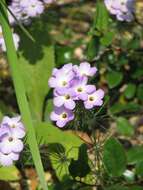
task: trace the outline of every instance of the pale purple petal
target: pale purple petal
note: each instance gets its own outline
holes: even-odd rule
[[[67,122],[64,120],[58,120],[56,123],[57,126],[61,128],[65,126]]]
[[[86,85],[85,89],[86,87],[86,92],[90,94],[94,92],[96,89],[97,88],[93,85]]]
[[[11,166],[13,164],[13,160],[11,159],[11,155],[9,154],[7,155],[6,153],[6,155],[0,152],[0,164],[3,166]]]
[[[95,106],[92,104],[87,101],[85,101],[84,104],[85,108],[87,109],[91,109]]]
[[[50,119],[53,121],[57,121],[59,119],[59,115],[58,115],[53,111],[50,115]]]
[[[60,107],[64,104],[64,100],[63,97],[59,96],[58,97],[54,97],[53,101],[55,106]]]
[[[88,96],[86,93],[83,93],[78,95],[79,99],[84,101],[87,100]]]
[[[74,109],[76,104],[75,103],[73,100],[68,100],[70,101],[66,101],[64,104],[67,109],[73,110]]]

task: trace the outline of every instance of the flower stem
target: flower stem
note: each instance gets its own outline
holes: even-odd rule
[[[44,172],[41,160],[37,142],[34,128],[28,103],[25,91],[24,83],[22,78],[21,71],[19,66],[17,54],[15,49],[13,39],[11,29],[8,20],[7,13],[7,9],[5,5],[5,0],[1,0],[0,3],[0,22],[2,26],[2,29],[5,42],[7,51],[7,56],[10,67],[11,72],[15,90],[16,95],[19,108],[20,111],[22,116],[22,119],[27,131],[27,138],[30,149],[35,165],[43,190],[48,190],[44,174]]]

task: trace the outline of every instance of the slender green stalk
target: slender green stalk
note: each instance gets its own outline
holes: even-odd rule
[[[28,103],[26,96],[25,89],[20,69],[17,56],[15,49],[11,31],[9,23],[7,17],[7,10],[5,6],[4,7],[5,0],[0,0],[4,3],[0,2],[0,22],[2,26],[3,34],[4,37],[7,50],[7,56],[9,63],[11,71],[13,81],[15,89],[17,100],[24,124],[26,126],[27,132],[27,138],[30,148],[33,159],[41,184],[41,185],[44,190],[48,190],[44,174],[44,172],[40,156],[34,128]]]

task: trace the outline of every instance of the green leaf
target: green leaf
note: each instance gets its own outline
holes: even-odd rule
[[[103,162],[106,168],[109,175],[112,176],[117,177],[122,175],[126,168],[126,157],[125,152],[123,147],[117,140],[113,138],[109,138],[106,142],[103,149]]]
[[[125,88],[124,94],[127,99],[130,99],[134,97],[136,92],[136,85],[131,83],[129,85],[128,83],[126,90]]]
[[[35,123],[36,127],[35,128],[37,136],[37,140],[39,141],[39,144],[48,144],[49,146],[48,151],[49,151],[52,164],[58,177],[61,179],[66,175],[68,174],[68,167],[70,159],[77,159],[78,155],[78,149],[83,142],[80,138],[75,135],[70,131],[63,131],[55,126],[49,123]],[[56,156],[56,162],[55,159],[55,154]]]
[[[0,180],[9,181],[9,180],[12,181],[19,180],[20,178],[19,173],[16,167],[14,166],[10,166],[12,167],[0,167]]]
[[[137,96],[139,100],[143,101],[143,84],[140,84],[137,89]]]
[[[132,148],[128,150],[127,154],[127,158],[128,164],[135,164],[139,162],[143,161],[143,146],[134,146],[136,147],[132,147]]]
[[[132,186],[131,185],[130,190],[143,190],[143,187],[139,186]]]
[[[140,110],[142,107],[140,105],[133,102],[132,104],[132,102],[127,104],[116,103],[112,106],[111,106],[110,110],[112,114],[118,114],[122,112],[127,112],[128,113],[132,112],[136,112]]]
[[[128,136],[132,136],[134,133],[134,128],[129,122],[126,118],[120,117],[118,117],[116,121],[117,123],[117,129],[120,134]]]
[[[69,170],[70,174],[74,177],[84,177],[90,172],[90,168],[88,162],[87,148],[88,147],[84,144],[80,146],[78,155],[78,159],[76,160],[72,159],[70,164],[69,166]]]
[[[104,35],[100,40],[101,44],[104,46],[109,46],[112,42],[115,34],[113,33],[115,32],[108,32],[104,34]]]
[[[130,190],[126,187],[121,185],[113,185],[113,186],[105,188],[104,190]]]
[[[3,117],[3,115],[0,109],[0,123]]]
[[[142,161],[138,163],[137,164],[135,170],[136,170],[136,174],[141,177],[143,177],[143,161]]]
[[[25,126],[27,130],[27,139],[35,166],[39,179],[40,182],[42,186],[43,190],[48,190],[47,184],[45,178],[44,172],[37,143],[36,138],[33,123],[29,106],[26,95],[25,88],[22,77],[21,76],[21,70],[19,66],[19,63],[16,50],[15,49],[12,33],[8,20],[7,10],[5,6],[1,3],[6,1],[4,0],[3,0],[1,1],[0,0],[0,21],[2,28],[4,39],[7,51],[7,57],[9,64],[15,90],[15,92],[19,109],[22,116],[22,119]]]
[[[137,79],[141,78],[143,75],[143,70],[139,68],[138,67],[134,73],[133,72],[132,78]]]
[[[106,78],[109,86],[109,88],[113,88],[117,86],[121,83],[123,78],[123,74],[120,72],[112,71],[108,73],[107,74]]]
[[[99,50],[100,46],[99,37],[95,36],[93,36],[90,41],[88,47],[87,54],[88,60],[93,60],[96,55],[97,57]]]
[[[37,139],[42,143],[48,144],[51,143],[59,143],[63,145],[66,149],[69,149],[74,146],[74,147],[78,147],[84,142],[79,138],[71,131],[63,131],[58,128],[59,127],[54,126],[51,124],[47,122],[42,122],[40,123],[34,123],[36,124],[35,131],[36,129]]]
[[[106,31],[107,31],[109,24],[109,15],[107,10],[103,1],[98,0],[96,6],[96,11],[94,24],[94,28],[103,33]]]
[[[21,53],[19,60],[21,64],[21,70],[25,72],[22,72],[26,90],[29,100],[32,112],[34,116],[34,118],[41,120],[42,118],[43,105],[45,98],[48,93],[49,89],[48,84],[48,80],[51,75],[53,67],[54,67],[54,50],[52,46],[48,46],[50,47],[44,47],[43,50],[43,57],[40,61],[39,59],[35,64],[30,64],[28,59],[26,59]],[[33,52],[33,55],[34,57],[37,52],[36,52],[37,51]]]

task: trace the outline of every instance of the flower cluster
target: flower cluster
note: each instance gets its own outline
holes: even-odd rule
[[[134,8],[135,0],[104,0],[105,4],[107,8],[111,14],[116,15],[116,18],[120,21],[125,21],[129,22],[133,20],[134,16],[133,18]]]
[[[31,18],[37,17],[38,16],[42,14],[45,8],[45,4],[49,4],[55,2],[55,0],[42,0],[44,1],[38,0],[12,0],[10,4],[8,6],[9,11],[8,12],[9,21],[11,25],[12,26],[13,26],[17,23],[16,20],[16,19],[20,22],[24,24],[29,24],[31,22]],[[5,53],[6,49],[4,39],[2,35],[2,31],[0,26],[0,47]],[[13,33],[13,38],[16,50],[18,49],[19,45],[20,39],[18,35],[19,34]]]
[[[13,164],[13,162],[18,160],[19,158],[20,153],[23,149],[24,145],[23,144],[22,139],[25,135],[25,129],[21,121],[19,120],[21,119],[20,116],[11,118],[6,116],[5,116],[2,121],[2,122],[0,126],[0,165],[5,166],[9,166]]]
[[[79,101],[83,101],[84,107],[87,109],[91,109],[95,107],[96,106],[101,106],[103,102],[104,92],[104,91],[100,89],[96,89],[95,85],[88,84],[88,79],[94,75],[97,71],[96,67],[91,67],[89,63],[87,62],[82,62],[79,66],[75,65],[73,65],[70,63],[65,65],[60,69],[54,68],[53,71],[52,76],[49,80],[49,86],[53,88],[54,88],[54,95],[53,102],[55,107],[53,112],[51,113],[50,117],[52,121],[55,121],[57,126],[59,127],[63,127],[70,121],[74,119],[74,110],[76,106],[76,102]]]
[[[14,15],[15,16],[17,20],[22,21],[20,22],[27,24],[25,23],[29,23],[31,18],[36,17],[42,14],[44,10],[45,6],[45,3],[51,3],[55,1],[56,0],[42,0],[44,1],[38,0],[12,0],[11,4],[9,6],[9,10],[14,14],[9,13],[9,18],[10,22],[12,25],[15,24],[15,20],[13,16]]]

